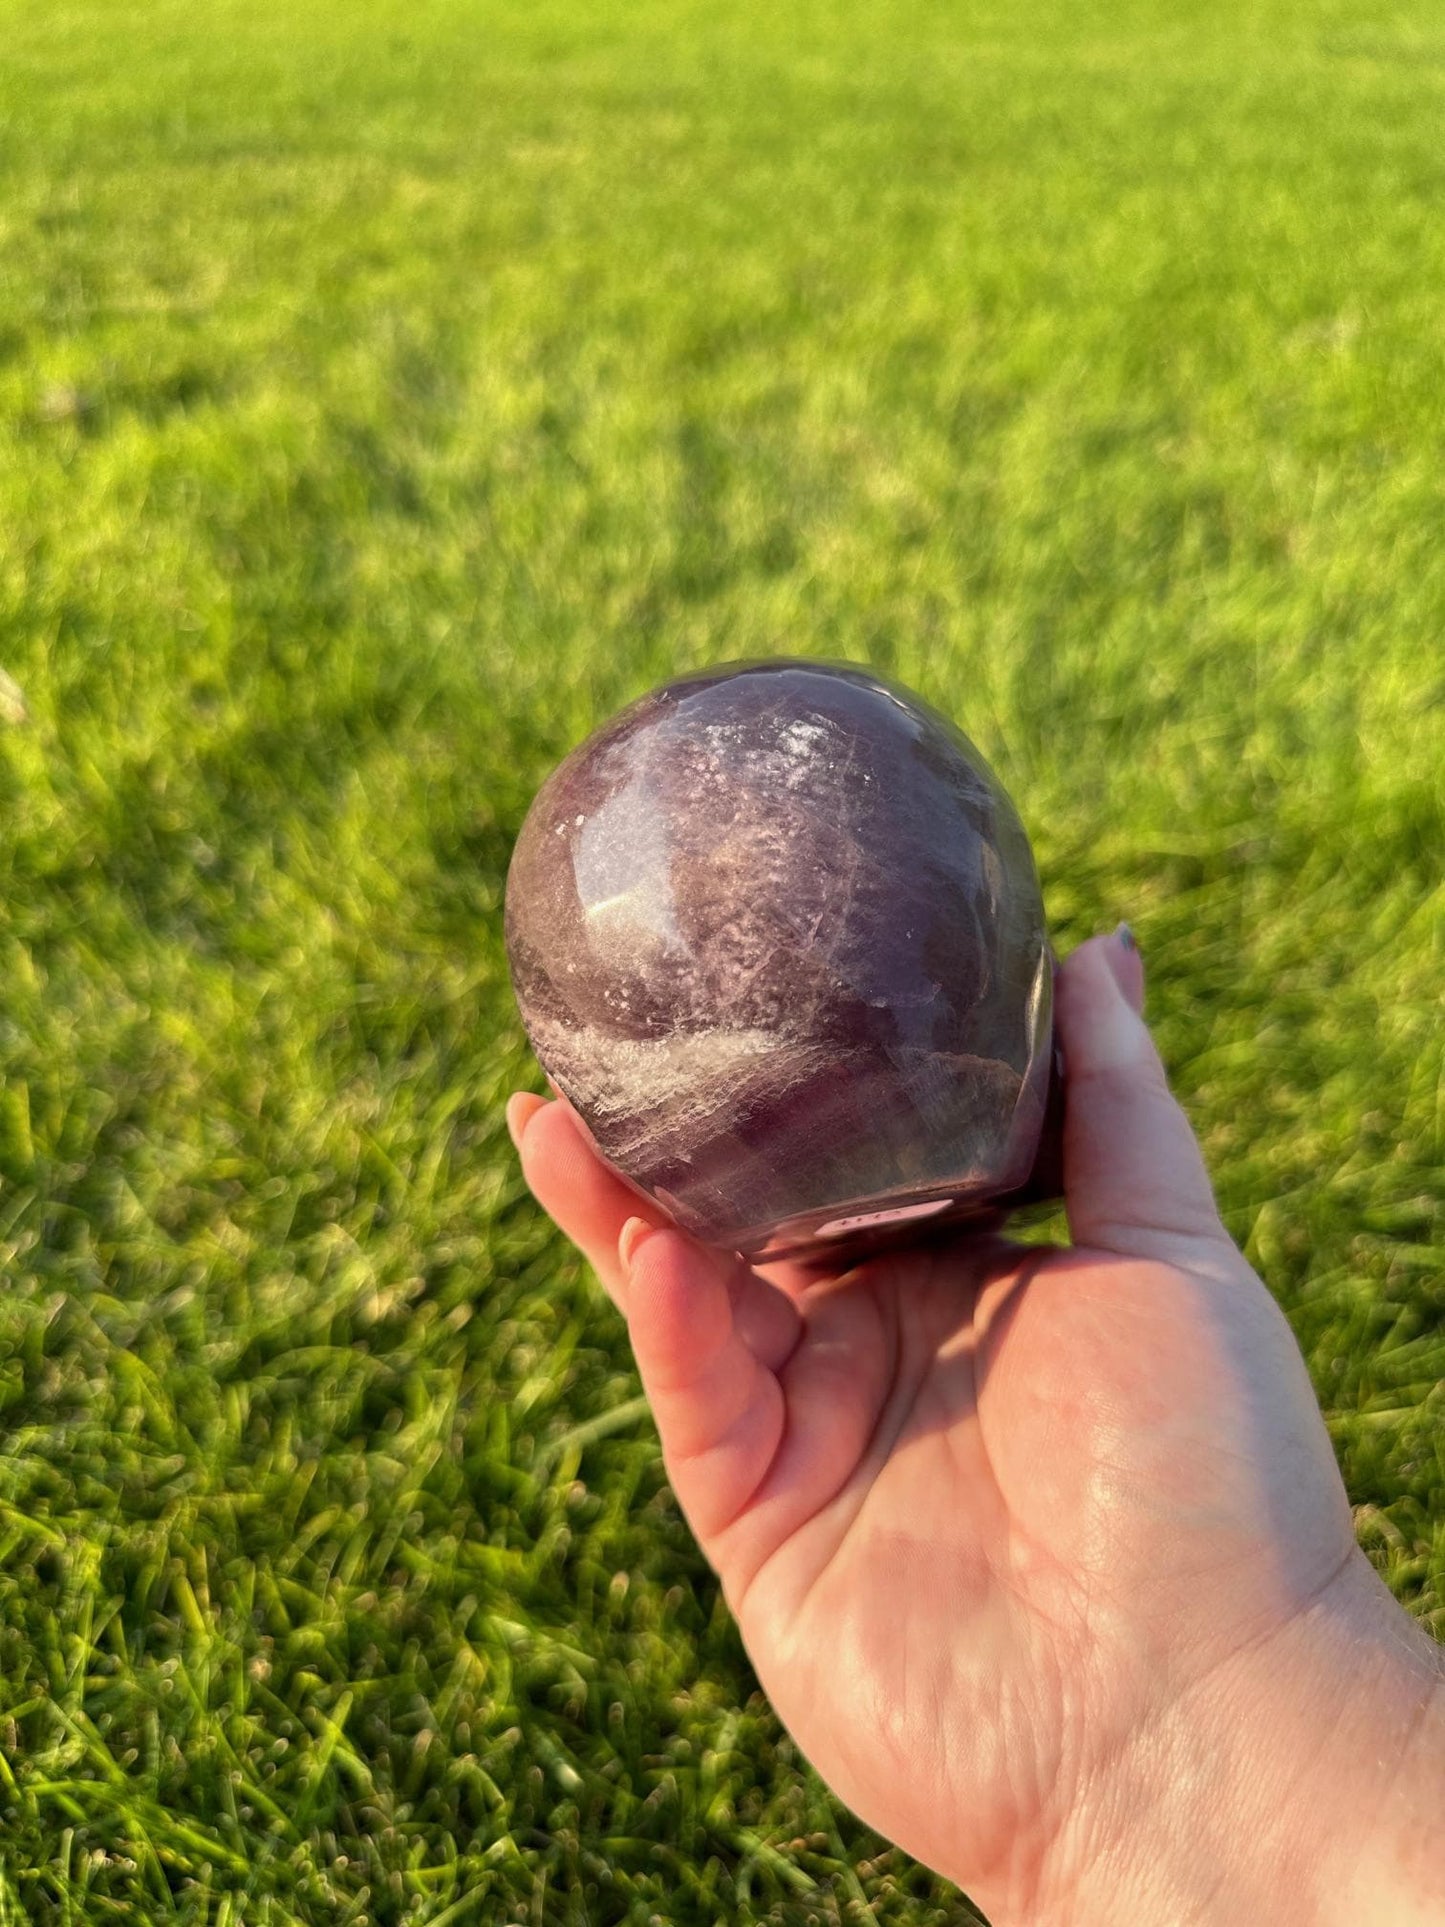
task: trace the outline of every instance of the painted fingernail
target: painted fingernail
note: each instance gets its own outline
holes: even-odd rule
[[[1131,950],[1137,950],[1138,946],[1135,936],[1128,922],[1121,921],[1116,928],[1115,935],[1124,948]]]
[[[627,1219],[620,1234],[618,1242],[618,1257],[625,1274],[630,1272],[634,1255],[638,1246],[649,1233],[656,1228],[640,1217],[635,1216]]]

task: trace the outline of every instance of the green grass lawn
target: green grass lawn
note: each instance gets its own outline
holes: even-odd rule
[[[505,1093],[531,1080],[499,941],[504,866],[528,798],[555,759],[616,706],[677,668],[777,651],[867,659],[952,713],[997,766],[1033,834],[1058,950],[1126,915],[1141,936],[1157,1033],[1237,1235],[1285,1306],[1311,1363],[1369,1553],[1410,1610],[1445,1634],[1445,887],[1445,14],[1360,0],[1047,0],[715,7],[692,0],[0,1],[0,665],[24,693],[0,712],[0,1923],[420,1924],[960,1922],[964,1903],[834,1806],[774,1720],[668,1491],[618,1319],[523,1191],[500,1118]]]

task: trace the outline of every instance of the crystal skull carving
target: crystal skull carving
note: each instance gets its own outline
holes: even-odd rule
[[[844,1257],[1000,1208],[1058,1195],[1062,1101],[1052,1035],[1053,960],[1031,846],[1015,809],[973,743],[911,691],[860,665],[783,657],[719,666],[674,680],[633,702],[574,750],[543,783],[517,837],[507,881],[504,929],[513,984],[527,1037],[555,1089],[570,1103],[603,1159],[637,1191],[698,1237],[756,1259]]]

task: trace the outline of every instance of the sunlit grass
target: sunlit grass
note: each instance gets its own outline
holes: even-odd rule
[[[497,914],[511,838],[546,768],[610,709],[680,666],[782,650],[872,660],[953,713],[999,767],[1035,838],[1058,948],[1127,915],[1142,939],[1157,1030],[1237,1233],[1288,1310],[1312,1365],[1370,1553],[1410,1609],[1445,1632],[1445,1079],[1439,1016],[1444,953],[1445,230],[1438,221],[1445,29],[1373,4],[847,6],[728,10],[685,3],[2,4],[0,68],[0,671],[0,943],[0,1922],[281,1923],[957,1922],[960,1901],[833,1807],[777,1727],[668,1493],[617,1320],[521,1191],[499,1107],[529,1072],[505,979]]]

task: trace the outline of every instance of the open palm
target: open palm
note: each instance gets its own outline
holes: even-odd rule
[[[1177,1706],[1283,1632],[1358,1560],[1347,1503],[1302,1362],[1283,1318],[1220,1225],[1201,1157],[1142,1020],[1138,954],[1115,937],[1084,943],[1059,971],[1058,1027],[1068,1073],[1064,1168],[1072,1247],[1017,1245],[989,1228],[831,1272],[786,1264],[754,1269],[638,1212],[638,1198],[599,1161],[566,1104],[515,1097],[510,1116],[534,1194],[588,1258],[625,1315],[677,1498],[722,1584],[758,1673],[779,1715],[828,1784],[869,1823],[1006,1914],[1034,1918],[1099,1842],[1081,1836],[1123,1803]]]

